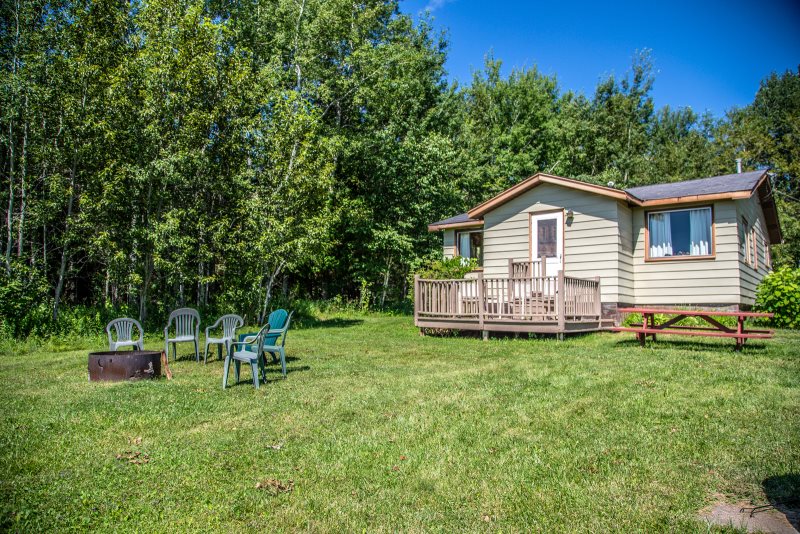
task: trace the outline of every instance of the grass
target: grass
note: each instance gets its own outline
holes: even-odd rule
[[[176,379],[107,384],[86,382],[86,351],[103,348],[102,339],[78,341],[58,348],[23,346],[0,356],[0,403],[0,528],[19,531],[62,530],[187,531],[191,530],[416,531],[709,531],[696,512],[716,498],[767,500],[798,491],[800,481],[800,334],[786,331],[735,354],[732,341],[668,339],[641,349],[630,335],[596,334],[566,339],[492,339],[419,337],[409,317],[327,316],[312,327],[292,331],[288,337],[289,377],[284,382],[273,365],[269,383],[256,392],[248,382],[221,391],[222,363],[198,364],[179,348],[185,359],[171,365]],[[137,451],[151,458],[140,466],[116,458]],[[147,347],[160,348],[160,340],[148,339]],[[276,481],[293,491],[279,491]]]

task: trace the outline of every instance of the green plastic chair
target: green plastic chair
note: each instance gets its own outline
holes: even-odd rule
[[[273,363],[279,355],[283,379],[287,376],[285,354],[285,343],[293,312],[289,313],[283,309],[279,309],[274,311],[269,315],[268,322],[272,327],[267,333],[264,340],[263,352],[265,360],[267,352],[272,355]]]
[[[224,370],[222,388],[225,389],[227,385],[231,362],[235,365],[235,379],[238,384],[240,375],[240,367],[242,362],[249,364],[251,367],[253,383],[255,388],[259,389],[259,376],[264,374],[262,359],[261,355],[265,336],[271,325],[265,324],[256,335],[247,336],[235,342],[230,343],[224,365]]]

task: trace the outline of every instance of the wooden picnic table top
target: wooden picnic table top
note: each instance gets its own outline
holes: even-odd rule
[[[691,310],[669,309],[637,307],[618,308],[618,312],[625,313],[659,314],[696,316],[729,316],[747,318],[752,318],[756,317],[763,318],[770,318],[774,316],[774,313],[756,312],[730,312],[707,310]]]

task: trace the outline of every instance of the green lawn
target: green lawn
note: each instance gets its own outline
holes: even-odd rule
[[[0,528],[24,531],[77,529],[147,531],[199,530],[424,531],[707,531],[696,512],[721,494],[730,500],[778,498],[800,486],[800,333],[779,331],[776,339],[733,352],[733,341],[664,340],[641,350],[630,335],[596,334],[566,339],[495,339],[419,337],[409,317],[341,316],[324,317],[313,327],[291,331],[287,340],[289,376],[284,382],[273,365],[269,383],[256,392],[248,381],[222,391],[220,361],[204,366],[186,358],[172,365],[175,380],[106,384],[86,381],[87,350],[104,348],[101,340],[75,342],[70,346],[26,350],[24,345],[0,355],[0,403]],[[294,489],[283,493],[255,486],[272,478]],[[150,460],[136,465],[116,457],[139,451]],[[146,346],[161,348],[155,337]]]

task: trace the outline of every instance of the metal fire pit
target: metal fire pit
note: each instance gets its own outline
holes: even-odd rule
[[[88,365],[89,381],[99,380],[114,381],[161,377],[161,353],[156,351],[137,351],[110,351],[90,353],[88,357]]]

